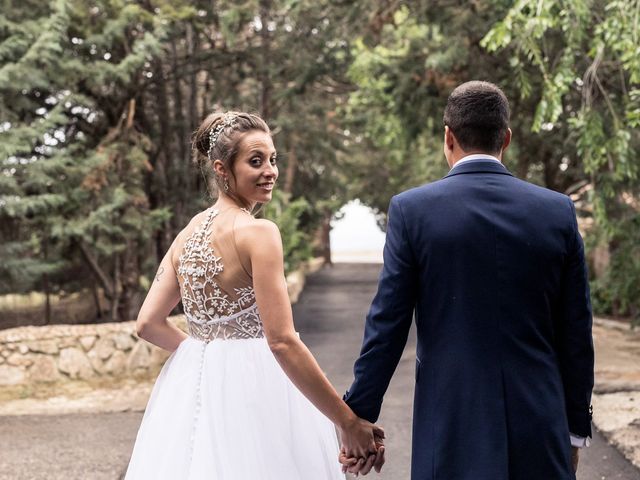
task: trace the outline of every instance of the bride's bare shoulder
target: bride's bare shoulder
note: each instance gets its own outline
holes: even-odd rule
[[[282,242],[280,232],[277,224],[270,220],[266,219],[260,219],[247,215],[240,219],[239,217],[235,226],[235,237],[236,243],[240,251],[250,254],[253,251],[264,248],[269,249],[276,249],[280,250]]]
[[[276,223],[270,220],[262,218],[255,218],[249,215],[244,215],[237,219],[235,226],[236,237],[237,239],[239,234],[243,237],[248,237],[254,240],[267,236],[275,236],[280,237],[280,232]]]

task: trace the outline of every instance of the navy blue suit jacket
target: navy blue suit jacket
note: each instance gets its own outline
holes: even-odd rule
[[[569,197],[514,178],[503,165],[489,159],[462,163],[441,180],[397,195],[390,201],[383,267],[376,296],[366,320],[363,347],[354,368],[355,380],[344,399],[356,414],[372,422],[377,420],[385,392],[401,356],[415,311],[417,334],[412,463],[412,480],[566,480],[576,478],[571,468],[569,432],[590,437],[590,402],[593,385],[592,319],[583,243],[578,231],[574,206]]]

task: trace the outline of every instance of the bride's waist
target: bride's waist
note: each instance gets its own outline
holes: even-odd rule
[[[222,331],[211,332],[203,331],[199,329],[189,328],[188,337],[190,340],[208,343],[216,341],[237,341],[254,342],[267,345],[267,340],[263,328],[253,336],[247,335],[246,332],[237,331],[232,331],[220,332]],[[296,336],[300,337],[299,332],[295,332]]]
[[[268,344],[267,340],[265,336],[250,337],[230,336],[217,336],[209,337],[196,334],[189,332],[187,338],[193,341],[207,344],[211,343],[226,342],[256,343],[264,344],[266,345]]]
[[[254,303],[248,307],[231,314],[222,316],[209,311],[201,311],[191,312],[185,311],[186,322],[204,326],[205,325],[231,324],[238,323],[238,321],[260,323],[260,318],[256,303]]]

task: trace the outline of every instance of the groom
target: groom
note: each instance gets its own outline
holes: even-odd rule
[[[366,321],[363,347],[354,368],[355,380],[344,398],[356,414],[374,423],[378,419],[384,395],[402,353],[414,314],[417,331],[412,463],[412,480],[574,480],[579,448],[586,445],[591,434],[590,400],[593,384],[593,351],[589,291],[582,239],[578,231],[574,206],[569,197],[514,178],[500,161],[511,140],[508,102],[502,91],[491,83],[475,81],[460,85],[449,96],[444,115],[444,152],[451,171],[442,180],[398,194],[390,201],[384,261],[377,292]]]

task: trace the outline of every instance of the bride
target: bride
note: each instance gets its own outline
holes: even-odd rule
[[[162,261],[137,318],[136,325],[138,336],[172,353],[159,373],[144,414],[126,474],[125,479],[314,480],[345,479],[338,458],[339,447],[334,425],[338,428],[342,445],[341,455],[348,458],[355,471],[368,471],[375,462],[377,470],[383,461],[384,447],[375,444],[384,434],[378,427],[356,416],[339,396],[295,331],[283,271],[283,251],[279,230],[272,222],[250,215],[255,206],[270,201],[278,173],[276,155],[269,129],[264,120],[253,114],[230,112],[209,115],[194,135],[194,150],[205,167],[213,169],[220,194],[214,205],[195,216],[177,236]],[[165,319],[181,299],[187,321],[188,335]]]

